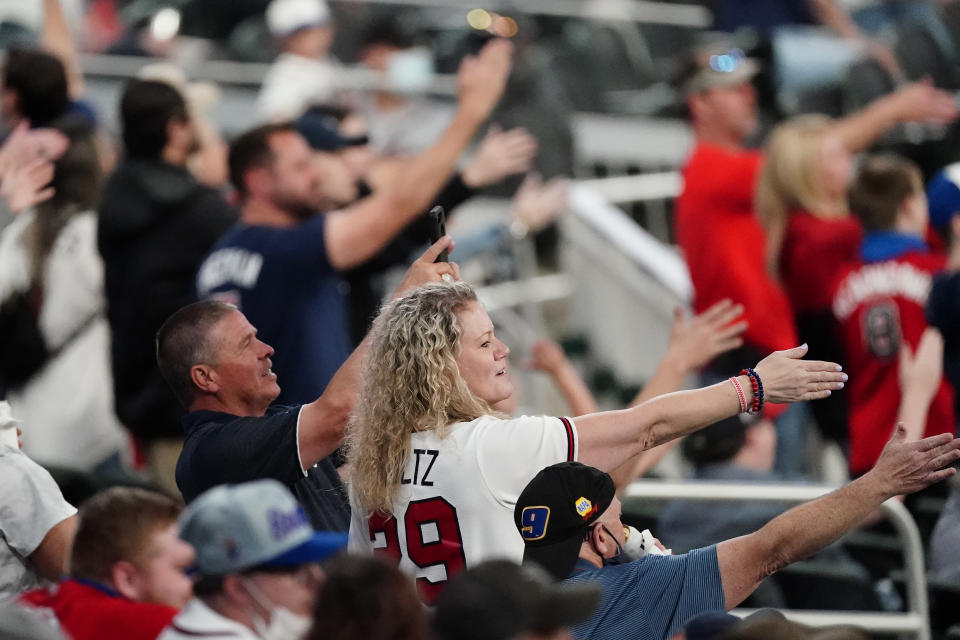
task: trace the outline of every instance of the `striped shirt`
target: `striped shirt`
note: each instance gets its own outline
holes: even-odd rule
[[[670,637],[692,617],[703,612],[725,610],[725,602],[715,544],[683,555],[671,556],[659,556],[649,555],[632,562],[598,568],[582,560],[578,561],[573,573],[567,580],[571,582],[591,581],[600,583],[603,590],[600,602],[592,616],[586,621],[573,628],[573,636],[578,639],[603,640],[663,640]]]

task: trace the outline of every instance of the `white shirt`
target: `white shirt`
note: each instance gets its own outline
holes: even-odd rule
[[[31,460],[22,451],[0,443],[0,603],[15,599],[21,592],[40,585],[40,578],[27,563],[27,559],[37,548],[52,528],[78,511],[65,501],[60,490],[48,472]]]
[[[58,235],[45,264],[44,293],[38,324],[48,346],[55,350],[72,337],[71,341],[22,388],[9,391],[8,397],[14,417],[23,421],[23,451],[40,463],[87,472],[115,452],[127,450],[127,436],[115,414],[109,343],[109,325],[105,315],[103,262],[98,253],[96,238],[97,219],[93,211],[73,215]],[[25,248],[25,234],[35,217],[33,209],[19,215],[0,235],[0,301],[29,286],[28,254]],[[78,327],[99,312],[97,317],[78,334],[73,335]]]
[[[199,637],[211,640],[224,640],[228,639],[245,640],[260,640],[259,636],[250,628],[218,613],[197,598],[193,598],[187,604],[175,617],[169,626],[158,636],[157,640],[194,640]]]
[[[426,600],[431,601],[446,580],[461,569],[492,558],[522,559],[524,544],[514,524],[514,509],[518,497],[529,481],[543,468],[556,463],[577,460],[578,438],[572,420],[549,417],[523,417],[507,420],[485,416],[472,421],[451,425],[443,438],[434,430],[411,434],[411,455],[393,503],[394,520],[375,515],[372,520],[354,505],[350,528],[349,549],[356,552],[384,549],[398,559],[400,568],[415,577]]]

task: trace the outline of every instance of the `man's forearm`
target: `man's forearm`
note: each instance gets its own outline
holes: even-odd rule
[[[321,396],[313,402],[303,407],[300,418],[298,438],[301,461],[305,470],[329,455],[343,443],[347,423],[357,400],[362,380],[362,371],[370,340],[368,335],[335,373]]]
[[[429,205],[453,174],[457,160],[472,139],[482,121],[463,109],[458,109],[452,121],[436,143],[421,154],[412,158],[397,174],[394,185],[390,188],[398,209],[397,213],[404,216],[409,220]]]
[[[725,597],[725,603],[728,610],[738,605],[749,596],[761,581],[791,563],[811,556],[855,527],[874,509],[888,497],[881,492],[869,472],[868,474],[825,496],[793,508],[778,516],[756,532],[721,542],[717,546],[718,561]]]
[[[890,496],[884,494],[869,472],[845,486],[817,499],[790,509],[771,521],[755,534],[766,538],[765,546],[775,550],[771,555],[774,565],[768,568],[771,573],[793,562],[808,558],[861,523],[863,519]]]
[[[877,139],[901,121],[896,106],[896,94],[889,94],[873,102],[862,109],[838,121],[834,126],[834,133],[839,136],[847,150],[853,153],[857,153],[867,148]]]

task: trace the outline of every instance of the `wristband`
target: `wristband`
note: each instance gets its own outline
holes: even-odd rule
[[[739,375],[747,375],[751,381],[753,396],[753,401],[748,411],[751,414],[758,414],[762,411],[764,403],[764,392],[762,382],[755,370],[747,368],[741,371]]]
[[[748,412],[748,406],[746,401],[746,397],[743,389],[737,377],[731,377],[730,379],[737,393],[740,407],[740,413],[744,413]]]

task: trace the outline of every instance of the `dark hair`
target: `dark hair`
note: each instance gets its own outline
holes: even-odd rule
[[[383,45],[394,47],[398,49],[409,49],[416,45],[416,39],[409,29],[400,24],[396,18],[385,18],[376,21],[363,32],[360,39],[360,50],[362,51],[372,46]]]
[[[133,561],[141,557],[148,549],[149,539],[155,532],[176,522],[183,508],[182,504],[165,495],[144,489],[128,487],[113,487],[95,494],[80,507],[77,531],[74,539],[70,564],[72,576],[110,584],[112,567],[119,561]]]
[[[901,206],[907,198],[923,191],[922,177],[919,168],[911,161],[893,154],[878,154],[866,158],[862,163],[848,191],[848,201],[850,210],[858,217],[867,231],[881,231],[891,229],[894,225]]]
[[[30,120],[31,125],[36,126],[46,125],[66,111],[69,102],[67,78],[63,64],[59,58],[52,54],[38,49],[21,46],[13,46],[8,50],[4,66],[3,88],[17,92],[17,111],[21,116]]]
[[[746,442],[746,433],[749,425],[740,415],[727,418],[691,434],[685,438],[682,444],[682,451],[685,457],[697,467],[715,463],[724,462],[733,458],[740,450]]]
[[[427,616],[411,579],[394,564],[390,564],[376,556],[359,556],[341,555],[324,566],[325,580],[320,589],[314,609],[313,626],[307,636],[307,640],[424,640],[429,637]]]
[[[120,111],[122,126],[122,136],[126,154],[130,158],[150,159],[154,160],[159,159],[168,141],[167,126],[171,120],[186,122],[188,117],[186,104],[181,94],[169,84],[159,81],[132,79],[127,85],[121,98]]]
[[[273,153],[269,144],[270,139],[274,134],[282,132],[297,132],[296,126],[291,122],[279,122],[259,126],[245,132],[235,139],[230,146],[228,162],[231,182],[241,197],[246,197],[248,193],[244,181],[244,176],[250,169],[269,166],[273,161]]]
[[[191,378],[190,369],[196,364],[207,362],[213,359],[210,333],[213,326],[230,313],[236,311],[236,307],[218,300],[203,300],[186,306],[173,313],[162,325],[156,334],[156,359],[161,373],[182,405],[189,409],[195,398],[196,390]]]
[[[94,209],[98,200],[103,179],[94,128],[87,119],[77,115],[66,115],[55,120],[51,126],[67,136],[69,145],[64,153],[54,164],[54,174],[50,185],[55,191],[49,200],[35,205],[36,215],[26,234],[30,265],[31,282],[37,283],[42,280],[46,260],[59,234],[74,214]]]

